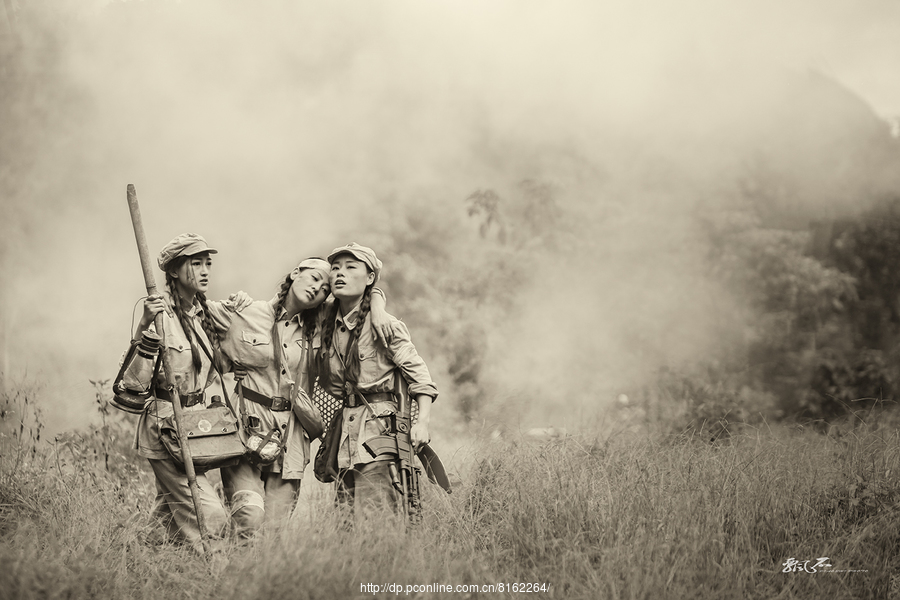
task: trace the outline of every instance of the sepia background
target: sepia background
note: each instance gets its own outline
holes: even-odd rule
[[[270,298],[280,277],[299,261],[350,241],[370,245],[383,257],[390,312],[405,320],[442,389],[438,418],[492,428],[571,427],[625,402],[652,402],[661,373],[725,372],[713,381],[746,404],[775,415],[798,410],[821,357],[804,355],[787,375],[764,371],[782,340],[784,310],[803,322],[805,307],[771,308],[772,297],[799,292],[834,307],[854,295],[852,276],[810,256],[817,236],[831,243],[831,223],[854,218],[900,193],[898,122],[900,100],[900,7],[893,1],[688,2],[277,2],[4,0],[0,29],[2,47],[0,349],[4,384],[39,384],[49,432],[85,425],[95,418],[93,381],[113,377],[144,289],[125,199],[126,184],[136,185],[152,254],[179,232],[198,231],[217,249],[210,296],[217,299],[241,288],[256,298]],[[763,260],[772,253],[785,258],[784,278],[801,283],[761,294],[759,281],[779,268]]]
[[[895,409],[900,380],[900,5],[894,0],[619,1],[267,0],[0,0],[0,598],[346,598],[372,594],[371,584],[395,583],[416,597],[669,598],[900,598],[900,413]],[[136,186],[151,254],[180,232],[200,232],[216,249],[209,296],[220,299],[239,289],[264,300],[298,261],[353,241],[373,247],[383,261],[388,310],[406,322],[441,391],[431,422],[432,445],[448,468],[453,494],[421,480],[422,523],[410,528],[357,519],[352,528],[308,468],[291,521],[271,524],[253,539],[219,539],[210,561],[165,537],[152,516],[157,488],[149,464],[131,447],[135,418],[113,408],[110,387],[145,291],[126,202],[126,185]]]

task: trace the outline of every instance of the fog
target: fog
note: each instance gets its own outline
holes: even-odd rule
[[[752,2],[642,0],[629,2],[443,1],[316,2],[154,1],[115,3],[18,0],[3,26],[3,64],[19,87],[5,90],[0,152],[3,222],[0,335],[5,383],[38,382],[50,431],[87,424],[94,416],[92,379],[111,378],[130,337],[133,306],[145,292],[124,194],[127,183],[135,184],[152,255],[179,232],[196,231],[218,249],[210,296],[216,299],[241,288],[256,298],[270,298],[278,279],[301,259],[353,240],[378,247],[370,224],[383,216],[385,201],[426,196],[460,204],[476,189],[507,189],[524,179],[546,180],[577,206],[600,206],[613,217],[587,233],[598,237],[598,257],[567,257],[541,266],[548,274],[509,292],[532,299],[513,325],[499,325],[492,344],[503,352],[491,362],[492,376],[512,390],[527,386],[548,393],[595,386],[605,398],[657,364],[708,352],[730,310],[728,296],[705,281],[691,252],[680,253],[697,199],[722,188],[741,165],[743,147],[758,146],[769,113],[783,97],[785,81],[812,69],[836,81],[882,118],[900,115],[900,6],[891,0]],[[659,354],[636,364],[627,333],[660,339]],[[802,214],[839,213],[853,198],[823,194],[820,205],[804,206]]]

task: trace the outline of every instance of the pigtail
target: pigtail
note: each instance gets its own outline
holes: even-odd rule
[[[276,296],[277,300],[274,308],[275,320],[273,324],[273,328],[278,327],[278,317],[283,307],[286,296],[292,284],[291,274],[289,272],[281,283]],[[283,355],[281,347],[273,346],[273,355],[274,365],[277,373],[281,372],[283,368]],[[273,344],[275,338],[273,333]]]
[[[329,359],[332,348],[335,323],[339,308],[339,302],[335,300],[326,311],[321,336],[321,347],[318,359],[318,373],[325,374],[327,378],[330,378],[330,363]]]
[[[300,317],[300,321],[302,326],[303,336],[310,348],[312,343],[316,328],[319,321],[319,317],[323,310],[322,305],[321,305],[313,309],[308,309],[301,312]]]
[[[351,333],[345,359],[346,366],[345,377],[345,382],[349,382],[355,387],[358,382],[361,368],[358,346],[359,337],[366,319],[370,311],[372,287],[371,285],[367,287],[361,300],[357,321],[357,325]]]
[[[364,322],[370,311],[372,284],[366,288],[360,303],[357,325],[351,332],[345,359],[344,383],[350,383],[355,389],[360,373],[361,367],[359,358],[358,341]],[[322,345],[318,368],[320,373],[324,373],[330,378],[331,374],[329,357],[332,349],[336,316],[339,309],[339,302],[335,301],[332,306],[326,314],[322,332]]]
[[[284,305],[285,299],[293,281],[291,277],[291,273],[288,273],[281,283],[280,282],[279,290],[276,295],[277,299],[275,307],[275,313],[277,317]]]
[[[310,385],[314,386],[320,372],[319,363],[313,353],[313,344],[315,332],[321,315],[324,311],[322,304],[314,309],[310,309],[302,312],[300,316],[303,337],[308,357],[306,362],[308,369],[308,376]]]
[[[202,367],[202,363],[198,348],[197,348],[189,321],[176,288],[175,280],[167,270],[166,275],[166,285],[169,291],[172,301],[175,314],[178,318],[191,349],[192,358],[192,362],[198,373]]]
[[[204,293],[198,293],[197,295],[203,314],[201,325],[209,340],[211,345],[211,351],[214,363],[213,368],[223,369],[225,364],[221,352],[219,335],[215,328],[213,320],[207,305],[207,299]]]

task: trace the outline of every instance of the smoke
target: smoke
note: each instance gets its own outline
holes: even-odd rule
[[[256,298],[270,297],[279,278],[303,257],[324,254],[353,235],[364,243],[368,224],[382,218],[383,199],[424,193],[461,202],[473,189],[510,186],[528,177],[560,185],[566,199],[617,215],[586,235],[603,236],[597,256],[559,257],[548,294],[528,285],[519,292],[533,299],[517,328],[497,328],[499,348],[521,348],[496,365],[498,376],[524,382],[535,363],[576,374],[567,385],[590,386],[591,364],[604,363],[604,376],[636,370],[626,335],[635,319],[643,320],[642,335],[659,335],[660,355],[682,357],[707,350],[718,325],[709,323],[710,305],[725,302],[697,271],[697,255],[677,251],[692,233],[688,220],[698,197],[718,188],[741,167],[739,147],[758,144],[759,127],[783,94],[782,74],[814,67],[849,85],[869,90],[878,110],[897,110],[898,94],[884,82],[897,66],[897,6],[890,1],[774,2],[557,2],[515,1],[268,2],[154,1],[87,4],[50,0],[18,4],[15,35],[4,29],[4,71],[18,86],[3,95],[3,290],[2,339],[6,377],[39,379],[52,403],[51,429],[82,424],[90,419],[92,390],[87,380],[113,376],[130,334],[131,308],[144,291],[123,192],[127,183],[136,184],[151,252],[184,230],[202,233],[217,250],[211,297],[243,288]]]

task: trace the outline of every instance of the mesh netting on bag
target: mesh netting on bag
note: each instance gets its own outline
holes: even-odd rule
[[[320,413],[326,426],[330,423],[335,413],[341,406],[341,401],[328,393],[320,386],[317,380],[314,386],[313,398],[313,402]]]
[[[342,406],[341,401],[328,393],[320,386],[317,380],[314,386],[313,397],[313,402],[320,413],[326,426],[330,423],[336,411]],[[413,423],[416,421],[418,412],[418,403],[411,401],[411,419]]]

